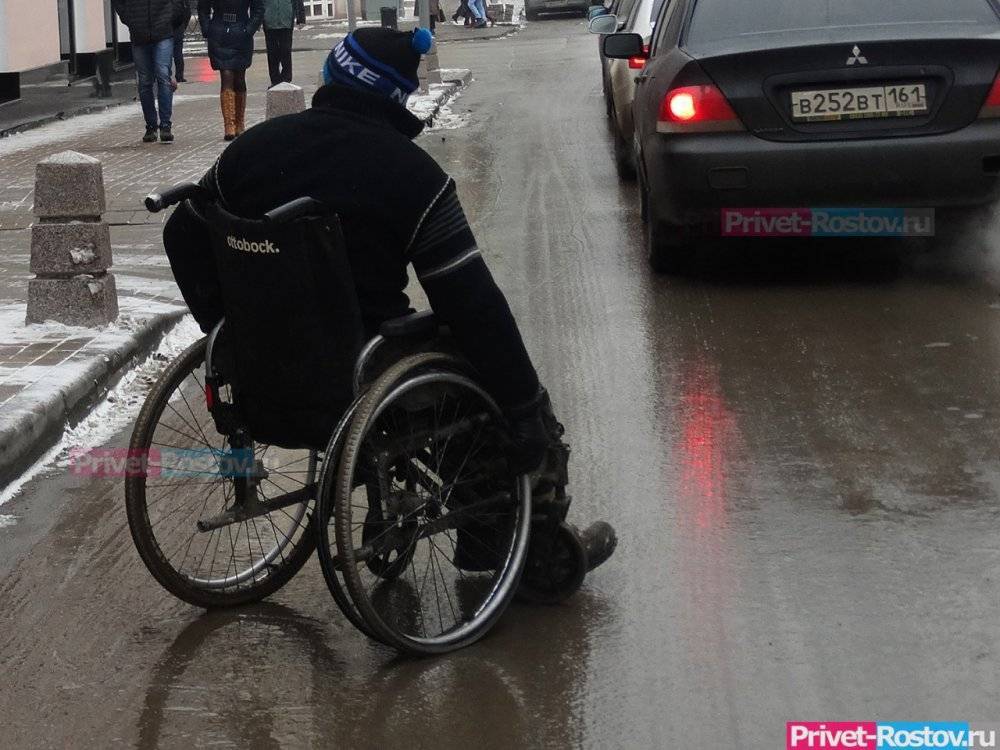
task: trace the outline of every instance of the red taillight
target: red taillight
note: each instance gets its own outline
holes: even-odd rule
[[[736,131],[744,129],[741,121],[721,91],[715,85],[701,85],[676,88],[668,91],[661,104],[658,120],[658,131],[667,133]]]
[[[647,61],[650,49],[650,45],[646,43],[643,47],[643,56],[637,57],[632,57],[628,59],[628,65],[630,69],[636,70],[640,70],[644,68]]]
[[[980,118],[991,117],[1000,117],[1000,73],[995,79],[986,101],[980,113]]]
[[[211,385],[205,383],[204,389],[206,404],[208,410],[211,411],[214,405],[214,401],[212,389]]]

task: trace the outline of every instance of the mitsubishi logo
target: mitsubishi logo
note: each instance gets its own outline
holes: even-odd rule
[[[863,56],[859,46],[855,45],[852,50],[852,54],[848,59],[846,65],[851,66],[856,64],[867,65],[868,61],[867,57]]]

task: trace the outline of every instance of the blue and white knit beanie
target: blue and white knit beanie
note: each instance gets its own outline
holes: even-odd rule
[[[324,83],[355,87],[381,94],[402,105],[419,86],[417,71],[421,56],[430,50],[433,40],[431,33],[427,29],[417,28],[410,32],[403,32],[377,27],[368,27],[355,30],[334,47],[327,59],[323,71]]]

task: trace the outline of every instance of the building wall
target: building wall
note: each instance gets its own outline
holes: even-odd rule
[[[78,53],[91,53],[106,49],[107,40],[105,17],[105,0],[74,0],[74,17],[76,28],[76,45]]]
[[[304,0],[304,5],[307,16],[307,20],[317,20],[325,18],[342,18],[346,17],[346,0]],[[357,0],[357,12],[360,13],[360,5],[362,0]]]
[[[57,6],[55,0],[0,0],[0,73],[25,71],[60,61],[60,49]],[[101,36],[101,49],[104,44],[103,21],[103,8],[100,8]]]

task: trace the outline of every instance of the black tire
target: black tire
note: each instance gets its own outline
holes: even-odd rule
[[[143,562],[157,581],[168,591],[185,602],[205,608],[228,607],[259,601],[282,587],[302,568],[316,546],[311,515],[313,500],[241,523],[232,537],[233,524],[203,534],[196,529],[195,520],[172,522],[171,529],[190,534],[180,544],[187,543],[178,567],[171,562],[181,550],[157,535],[156,524],[186,508],[197,513],[197,521],[222,511],[228,504],[232,480],[221,476],[211,481],[161,483],[148,481],[151,467],[154,479],[172,466],[146,466],[126,477],[125,490],[127,517],[132,537]],[[150,449],[166,445],[155,438],[167,434],[182,445],[170,444],[171,448],[218,451],[226,448],[227,438],[218,434],[204,401],[204,379],[197,374],[203,370],[207,342],[204,338],[191,345],[168,366],[150,392],[138,416],[129,447],[133,455],[151,456]],[[231,545],[232,551],[222,578],[211,578],[224,533],[229,544],[222,551],[223,559]],[[199,566],[189,575],[178,569],[190,557],[196,556],[201,544],[191,552],[196,539],[207,539]],[[244,543],[249,551],[250,568],[240,572],[236,546],[242,558]],[[207,573],[199,575],[216,534],[219,534]],[[152,499],[146,492],[157,487],[167,491]],[[252,545],[256,536],[261,560],[255,560]],[[293,521],[290,531],[282,527],[289,523],[278,516],[279,511]],[[150,506],[156,505],[157,520],[150,519]],[[275,548],[265,551],[270,544],[268,531],[274,536]],[[315,454],[310,454],[310,472],[314,470]],[[306,473],[283,466],[290,474]],[[200,399],[189,398],[201,389]],[[261,446],[257,457],[270,448]],[[172,416],[163,417],[169,407]],[[234,575],[228,575],[232,563]],[[249,578],[239,579],[249,571]],[[242,528],[245,539],[239,539]],[[277,555],[267,559],[276,549]],[[270,524],[269,531],[262,519]]]
[[[655,197],[650,195],[648,189],[642,189],[646,217],[645,226],[647,257],[650,266],[657,274],[678,274],[688,269],[694,257],[694,245],[681,228],[671,226],[656,218],[655,213],[651,205]]]
[[[507,535],[495,566],[480,569],[485,577],[457,564],[462,538],[466,520],[480,518],[451,499],[461,493],[454,488],[471,483],[475,497],[484,476],[471,479],[464,473],[473,454],[480,463],[496,446],[489,436],[503,421],[493,402],[464,374],[464,370],[450,355],[431,353],[408,356],[382,374],[364,395],[346,431],[334,488],[334,516],[339,567],[356,610],[379,639],[403,652],[418,655],[442,654],[467,646],[482,638],[502,615],[515,594],[526,557],[530,527],[531,494],[527,476],[518,477],[510,491],[501,494],[504,509],[496,512],[492,495],[482,509],[491,529]],[[433,400],[437,387],[451,393],[457,405],[466,397],[480,405],[475,410],[455,411],[443,428],[448,439],[418,437],[413,439],[414,423],[399,428],[400,406],[408,399],[415,403],[415,413],[433,414],[435,427],[449,411]],[[381,550],[370,550],[373,541],[358,545],[366,522],[357,520],[361,513],[368,519],[374,500],[397,513],[393,535],[383,541]],[[382,576],[366,562],[374,554],[389,556],[394,549],[411,574],[394,571],[391,577]],[[405,522],[416,516],[419,530],[454,515],[459,514],[454,526],[442,525],[442,548],[433,541],[435,530],[424,536],[405,530]],[[422,497],[393,486],[416,465],[423,461]],[[471,431],[476,430],[461,465],[449,469],[445,457],[450,445],[460,446]],[[435,608],[425,607],[423,597],[430,569],[439,628],[432,633],[427,621],[434,620]],[[372,484],[385,488],[374,498],[370,495]],[[451,624],[446,624],[444,601],[451,610]],[[365,493],[365,504],[358,503],[358,491]],[[450,528],[459,535],[457,543],[447,532]],[[438,576],[447,599],[439,596]],[[442,559],[452,565],[446,577]],[[437,481],[433,488],[426,487],[428,477]],[[368,559],[357,555],[368,547]],[[426,538],[427,548],[418,546]]]
[[[612,116],[613,148],[616,171],[621,180],[627,182],[634,182],[637,176],[634,152],[631,144],[624,139],[618,126],[616,111]]]

